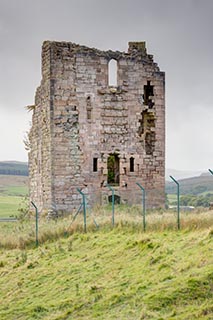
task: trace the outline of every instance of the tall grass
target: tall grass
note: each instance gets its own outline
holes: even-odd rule
[[[5,248],[12,249],[16,248],[23,249],[35,246],[35,218],[32,216],[26,220],[19,221],[15,223],[0,223],[0,248]],[[66,217],[55,220],[49,220],[45,217],[41,217],[39,220],[39,243],[41,244],[49,241],[53,241],[60,238],[67,237],[75,232],[84,233],[83,214],[79,213],[74,223],[72,214]],[[131,207],[119,205],[115,207],[115,214],[114,218],[115,222],[114,227],[120,229],[124,228],[129,230],[129,232],[143,232],[143,222],[141,208],[140,206]],[[177,230],[177,216],[176,212],[162,211],[149,211],[146,215],[146,231],[147,233],[151,232],[169,230]],[[195,211],[187,213],[185,212],[181,213],[181,218],[180,222],[182,230],[210,229],[213,225],[213,211]],[[110,230],[113,228],[112,223],[112,214],[110,205],[105,207],[98,207],[91,211],[87,211],[87,231],[93,231],[97,230],[96,224],[94,223],[94,219],[100,229]]]

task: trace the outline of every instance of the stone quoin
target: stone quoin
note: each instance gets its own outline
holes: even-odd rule
[[[164,189],[165,185],[165,75],[154,61],[152,55],[147,54],[145,42],[130,42],[128,52],[110,51],[103,51],[72,43],[65,42],[45,41],[42,48],[42,79],[35,96],[35,104],[33,108],[32,125],[29,135],[29,147],[30,200],[35,202],[40,210],[51,212],[70,212],[81,204],[81,197],[77,191],[77,187],[87,194],[87,201],[89,205],[104,204],[110,201],[111,191],[106,187],[107,183],[114,187],[117,201],[121,203],[136,204],[141,202],[141,194],[137,190],[136,182],[140,183],[147,191],[147,207],[163,207],[165,203]]]

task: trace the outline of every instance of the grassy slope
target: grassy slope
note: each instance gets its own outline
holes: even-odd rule
[[[3,217],[14,217],[18,215],[19,213],[18,209],[22,206],[23,200],[24,202],[23,197],[11,196],[5,196],[1,197],[0,195],[0,218]]]
[[[49,319],[53,320],[60,319],[174,319],[186,320],[193,319],[212,319],[213,309],[213,251],[212,246],[213,232],[208,229],[193,231],[172,231],[140,233],[139,231],[132,232],[130,228],[126,227],[121,228],[117,227],[113,230],[105,229],[85,234],[76,233],[68,238],[63,238],[52,243],[46,243],[37,249],[19,250],[2,250],[0,260],[0,319]]]
[[[213,192],[213,178],[210,174],[208,175],[202,175],[198,177],[187,178],[185,179],[179,180],[180,186],[180,194],[193,194],[194,192],[198,194],[202,193],[204,191],[198,192],[198,188],[202,187],[206,189],[204,190],[208,192]],[[173,194],[177,192],[177,188],[175,184],[174,183],[170,181],[166,181],[166,193],[171,194]]]
[[[28,186],[28,177],[24,176],[8,175],[0,175],[0,188],[3,189],[10,187],[17,186],[23,187],[27,188]]]
[[[0,176],[0,217],[7,217],[14,216],[18,214],[18,210],[22,204],[23,200],[23,197],[27,195],[28,193],[28,177],[23,176],[1,175]]]

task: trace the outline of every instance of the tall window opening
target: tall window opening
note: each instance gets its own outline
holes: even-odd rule
[[[86,99],[87,111],[87,120],[91,120],[92,118],[92,108],[91,97],[89,96],[88,95]]]
[[[149,81],[147,81],[147,85],[144,85],[144,92],[143,96],[144,104],[149,106],[151,109],[154,105],[153,99],[154,95],[154,86],[150,84],[152,83]]]
[[[117,154],[111,154],[108,158],[107,162],[108,176],[107,182],[110,184],[115,185],[119,185],[119,176],[120,172],[119,165],[119,158]]]
[[[111,59],[108,64],[108,85],[111,86],[117,86],[117,61],[115,59]]]
[[[134,172],[134,159],[132,156],[130,159],[130,172]]]
[[[97,172],[98,170],[98,158],[93,158],[93,172]]]

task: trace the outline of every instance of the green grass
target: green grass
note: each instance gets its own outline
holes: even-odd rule
[[[176,201],[177,201],[177,194],[167,194],[167,196],[169,203],[170,204]]]
[[[0,195],[13,196],[20,196],[22,197],[27,195],[28,193],[28,187],[26,186],[6,186],[8,187],[0,188]]]
[[[180,232],[166,230],[162,232],[155,231],[144,233],[127,225],[118,224],[113,230],[109,225],[95,231],[90,231],[86,234],[77,231],[70,235],[63,236],[55,241],[47,241],[38,248],[6,250],[1,249],[0,274],[0,319],[42,319],[46,320],[73,319],[119,319],[123,320],[148,319],[165,319],[187,320],[191,319],[208,320],[212,319],[213,309],[213,253],[212,249],[213,231],[208,228],[201,230],[184,230]]]
[[[10,196],[0,196],[0,217],[14,217],[18,215],[19,213],[18,209],[20,208],[23,202],[24,197]]]
[[[20,176],[0,175],[0,217],[6,217],[17,216],[19,213],[18,208],[22,207],[24,196],[25,198],[28,194],[28,177]]]

